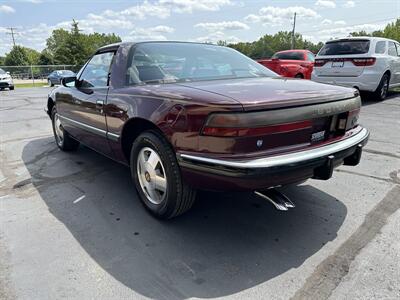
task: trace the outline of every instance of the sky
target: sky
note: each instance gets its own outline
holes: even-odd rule
[[[383,29],[386,24],[400,17],[400,0],[342,0],[304,0],[300,1],[280,0],[127,0],[0,0],[0,56],[11,50],[12,42],[8,27],[16,27],[15,43],[41,51],[45,46],[46,40],[54,29],[59,28],[69,29],[72,19],[77,20],[81,29],[86,32],[116,33],[125,41],[162,40],[174,40],[208,42],[216,42],[221,39],[228,42],[253,41],[266,34],[273,34],[282,30],[291,31],[293,24],[293,13],[297,13],[296,31],[312,42],[324,41],[334,38],[346,36],[353,31],[365,30],[369,32],[374,30]]]

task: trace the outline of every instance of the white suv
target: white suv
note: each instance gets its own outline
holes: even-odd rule
[[[353,87],[363,91],[374,92],[376,96],[379,100],[383,100],[386,96],[389,88],[400,86],[400,46],[399,42],[389,39],[374,37],[350,37],[326,42],[316,56],[315,63],[311,78],[314,81],[324,83]]]

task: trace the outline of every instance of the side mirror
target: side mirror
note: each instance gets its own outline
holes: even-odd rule
[[[77,80],[76,76],[72,76],[70,77],[66,77],[62,78],[61,82],[63,86],[67,87],[71,87],[75,86]]]
[[[10,72],[7,71],[6,74],[9,75],[10,75]]]

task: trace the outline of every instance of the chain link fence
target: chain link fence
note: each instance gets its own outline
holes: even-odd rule
[[[70,70],[76,73],[79,71],[82,66],[80,65],[36,65],[14,66],[1,66],[0,64],[0,68],[7,72],[9,72],[12,77],[15,84],[34,83],[32,84],[39,83],[46,83],[48,75],[54,71],[59,70]]]

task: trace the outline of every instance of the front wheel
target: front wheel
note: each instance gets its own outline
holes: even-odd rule
[[[389,87],[389,79],[390,79],[388,74],[384,74],[377,89],[374,93],[375,99],[376,97],[379,101],[383,101],[386,97],[388,93]]]
[[[196,191],[183,182],[178,164],[174,151],[162,135],[155,131],[150,130],[143,133],[135,140],[132,146],[130,157],[131,174],[138,193],[143,204],[150,213],[156,217],[162,219],[168,219],[179,215],[190,209],[194,202],[196,195]]]
[[[79,146],[79,142],[72,138],[68,133],[63,127],[61,123],[59,115],[58,115],[55,107],[54,107],[51,115],[53,131],[56,143],[59,148],[63,151],[72,151],[76,150]]]

